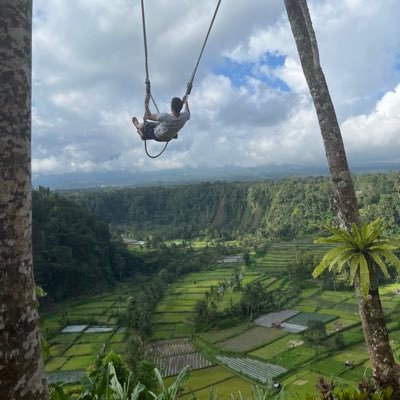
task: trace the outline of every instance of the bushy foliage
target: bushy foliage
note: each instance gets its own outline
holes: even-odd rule
[[[204,237],[231,239],[249,235],[246,247],[259,246],[267,239],[272,240],[281,239],[288,240],[310,234],[318,233],[323,225],[330,224],[334,217],[332,207],[332,196],[329,179],[325,177],[308,177],[259,182],[221,182],[163,187],[131,188],[72,192],[67,195],[110,224],[120,233],[128,233],[143,238],[150,235],[157,235],[163,239]],[[400,225],[400,208],[398,200],[398,188],[400,184],[400,173],[395,172],[384,174],[367,174],[354,177],[360,211],[364,219],[372,220],[382,216],[396,231]]]
[[[374,383],[365,380],[359,383],[358,388],[337,388],[333,381],[330,382],[321,377],[317,382],[316,387],[319,392],[319,396],[309,395],[305,395],[305,400],[381,400],[395,400],[392,388],[389,387],[381,389],[376,387]]]
[[[196,251],[190,247],[174,246],[160,246],[158,252],[149,257],[146,261],[148,271],[155,271],[150,279],[145,280],[144,284],[139,287],[128,299],[128,304],[127,311],[121,317],[121,322],[139,330],[142,335],[151,335],[152,331],[152,317],[155,306],[159,302],[168,286],[170,284],[181,275],[191,272],[199,271],[206,268],[216,260],[218,256],[216,251],[211,247]]]
[[[77,205],[73,202],[44,188],[33,191],[33,257],[36,282],[48,293],[49,300],[59,300],[104,288],[116,281],[130,276],[134,273],[143,269],[144,263],[142,259],[128,252],[123,244],[112,239],[107,225],[89,212],[84,208]]]

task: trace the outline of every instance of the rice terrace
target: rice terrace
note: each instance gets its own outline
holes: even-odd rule
[[[190,273],[177,280],[169,286],[156,306],[153,315],[153,330],[146,351],[169,383],[187,364],[192,371],[189,385],[183,389],[181,397],[185,399],[189,392],[201,397],[210,390],[216,390],[223,397],[232,392],[232,384],[239,384],[241,393],[251,393],[251,387],[257,385],[261,386],[276,382],[286,393],[301,394],[315,392],[315,378],[321,375],[335,380],[338,384],[354,386],[363,376],[372,374],[370,367],[353,294],[349,291],[337,290],[322,290],[319,283],[308,279],[306,286],[285,304],[252,320],[240,321],[228,327],[215,327],[203,332],[195,328],[197,302],[210,297],[210,291],[217,294],[215,310],[221,312],[239,303],[244,294],[235,290],[231,282],[236,271],[243,286],[257,282],[271,294],[278,293],[288,286],[288,264],[302,252],[319,258],[323,251],[309,239],[273,244],[265,256],[255,258],[251,268],[245,265],[242,256],[229,263],[215,263],[202,272]],[[122,355],[126,352],[129,329],[117,324],[118,318],[127,308],[131,286],[125,283],[116,291],[70,303],[62,312],[68,316],[69,325],[63,328],[58,324],[63,315],[59,313],[44,315],[42,323],[44,329],[60,330],[50,341],[50,355],[45,366],[50,381],[59,380],[74,386],[101,349],[112,350]],[[395,318],[400,287],[397,283],[383,287],[383,303],[389,319],[393,347],[396,351],[400,351],[400,330]],[[304,337],[311,321],[319,321],[323,326],[326,334],[318,344]],[[219,290],[224,282],[228,283],[223,292]]]

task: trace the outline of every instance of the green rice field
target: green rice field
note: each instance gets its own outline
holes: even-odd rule
[[[227,329],[212,329],[206,332],[195,332],[193,319],[196,301],[204,299],[211,286],[217,291],[221,282],[229,280],[235,267],[239,266],[244,275],[243,284],[259,280],[269,292],[288,286],[287,264],[294,260],[302,250],[310,251],[313,255],[322,256],[328,246],[314,246],[309,238],[292,242],[272,244],[265,256],[256,259],[256,266],[250,271],[245,269],[243,263],[219,265],[212,269],[189,274],[180,278],[168,287],[161,301],[157,304],[153,316],[152,341],[181,338],[191,338],[194,347],[210,361],[219,365],[191,371],[191,377],[178,398],[190,399],[193,393],[201,399],[208,399],[211,391],[218,392],[221,399],[231,399],[231,394],[240,392],[244,399],[251,399],[252,388],[256,383],[241,373],[230,369],[218,362],[217,356],[250,358],[284,368],[289,371],[278,377],[285,393],[292,397],[315,393],[315,384],[320,375],[334,380],[339,385],[355,386],[360,379],[371,374],[355,298],[354,291],[325,291],[320,288],[318,281],[307,281],[307,288],[301,290],[296,303],[289,307],[299,313],[284,322],[306,326],[310,320],[319,320],[325,324],[327,339],[319,346],[307,342],[301,333],[289,333],[281,329],[255,326],[253,321],[245,320]],[[117,333],[116,324],[118,314],[124,311],[127,305],[124,301],[132,287],[127,285],[120,290],[68,303],[62,310],[42,315],[42,331],[60,329],[63,318],[67,317],[70,324],[107,325],[114,327],[113,332],[99,333],[57,333],[49,340],[50,356],[45,365],[46,372],[68,373],[89,367],[103,348],[125,354],[127,348],[126,333]],[[388,321],[400,298],[394,291],[400,288],[400,283],[381,287],[382,299]],[[217,303],[217,310],[221,311],[240,300],[241,294],[228,288]],[[400,324],[393,318],[389,323],[391,343],[397,357],[400,357]],[[341,351],[333,347],[334,339],[339,333],[343,336],[344,347]],[[193,241],[192,246],[204,246],[202,242]],[[175,377],[167,378],[167,383],[171,383]]]

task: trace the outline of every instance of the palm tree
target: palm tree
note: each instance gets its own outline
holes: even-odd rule
[[[33,275],[31,229],[31,151],[31,41],[32,19],[32,0],[2,0],[0,8],[0,186],[0,356],[1,375],[0,382],[0,398],[18,400],[43,400],[48,398],[47,384],[43,372],[43,363],[40,347],[37,305]]]
[[[318,119],[323,140],[331,178],[334,204],[339,225],[342,229],[351,230],[353,223],[360,228],[361,222],[354,187],[351,177],[340,129],[325,77],[321,67],[317,42],[306,0],[284,0],[291,28],[297,47],[302,67],[314,104]],[[383,319],[383,312],[378,287],[369,287],[368,296],[363,296],[360,280],[360,268],[355,272],[354,283],[363,330],[373,370],[373,376],[378,384],[384,386],[390,385],[394,388],[396,395],[400,394],[400,367],[395,363],[389,341],[388,332]],[[374,269],[374,263],[370,261],[367,267],[372,277]]]
[[[368,296],[369,290],[377,287],[377,275],[374,271],[370,271],[369,266],[377,267],[387,279],[389,275],[386,263],[393,265],[400,274],[400,261],[394,251],[400,249],[400,241],[396,239],[383,236],[384,232],[387,228],[382,219],[378,219],[368,224],[364,224],[360,229],[357,225],[353,225],[351,231],[330,227],[326,227],[332,235],[328,237],[317,238],[314,243],[327,244],[333,244],[338,245],[327,252],[319,264],[313,272],[313,278],[318,277],[324,270],[328,269],[340,274],[346,265],[349,269],[349,282],[354,285],[356,275],[359,275],[361,293],[363,297]]]

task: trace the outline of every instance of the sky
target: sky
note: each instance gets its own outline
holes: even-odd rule
[[[326,165],[326,160],[316,116],[301,68],[296,48],[282,0],[223,0],[196,76],[190,99],[191,119],[161,157],[153,161],[145,155],[142,143],[131,122],[132,115],[142,119],[144,111],[145,75],[140,0],[34,0],[33,29],[32,167],[34,177],[58,174],[115,171],[149,171],[173,169],[220,167],[254,167],[293,164],[312,167]],[[400,162],[400,11],[397,0],[308,0],[309,7],[319,46],[321,61],[341,127],[350,166]],[[169,112],[171,97],[183,96],[218,0],[145,0],[151,90],[161,112]],[[157,153],[163,145],[153,142],[148,145],[150,153]]]

